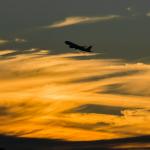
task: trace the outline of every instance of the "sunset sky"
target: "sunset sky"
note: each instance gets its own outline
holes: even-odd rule
[[[61,0],[32,0],[28,1],[22,0],[2,0],[0,6],[0,16],[1,20],[0,27],[0,107],[0,135],[7,136],[12,136],[18,138],[27,138],[56,139],[67,141],[80,141],[109,140],[150,135],[150,61],[150,1],[146,0]],[[78,44],[87,46],[93,45],[93,53],[83,53],[70,48],[63,43],[67,40],[73,41]],[[129,145],[130,148],[136,145]]]

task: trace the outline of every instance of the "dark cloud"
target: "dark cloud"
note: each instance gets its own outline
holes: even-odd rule
[[[72,128],[85,130],[89,131],[87,130],[91,131],[92,129],[93,131],[96,130],[97,127],[103,127],[111,125],[112,124],[104,122],[90,123],[83,123],[70,121],[56,120],[49,120],[51,121],[47,122],[47,124],[55,126],[59,126],[67,128]]]
[[[134,137],[128,138],[118,139],[110,140],[106,140],[86,142],[71,142],[59,140],[54,140],[38,138],[39,139],[33,138],[25,138],[10,136],[0,135],[0,147],[1,149],[12,150],[21,150],[19,149],[26,150],[55,150],[79,150],[101,150],[99,149],[108,150],[146,150],[150,149],[149,142],[150,144],[150,137],[149,135],[145,136]],[[127,146],[129,143],[129,147],[127,148],[118,148],[122,146]]]
[[[123,83],[119,84],[114,84],[105,86],[105,89],[103,93],[111,94],[126,95],[142,96],[147,96],[145,97],[150,96],[150,93],[147,92],[147,94],[144,90],[143,93],[141,89],[141,92],[136,91],[138,92],[133,92],[124,88],[124,87],[126,84],[127,83]]]
[[[120,72],[110,73],[109,73],[105,75],[98,75],[90,77],[90,76],[86,78],[85,76],[83,79],[82,79],[71,81],[74,82],[79,82],[77,83],[82,82],[80,83],[85,82],[90,82],[102,80],[107,79],[121,77],[133,75],[137,73],[142,72],[141,70],[130,70],[128,71],[123,72],[125,71]]]
[[[63,113],[92,113],[103,114],[114,115],[121,116],[122,114],[121,112],[127,108],[122,107],[118,107],[114,106],[115,107],[111,106],[102,105],[90,104],[84,104],[86,105],[82,105],[78,107],[72,109],[65,112]]]
[[[5,106],[0,106],[0,116],[4,116],[10,114],[9,108]]]

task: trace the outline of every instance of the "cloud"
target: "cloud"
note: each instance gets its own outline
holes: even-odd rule
[[[85,113],[87,114],[92,113],[101,114],[105,114],[116,115],[120,116],[123,114],[121,113],[124,109],[125,111],[125,108],[121,107],[108,106],[102,105],[86,104],[87,105],[83,105],[76,108],[74,108],[64,113]]]
[[[3,56],[1,58],[5,55],[14,54],[12,53],[16,52],[16,50],[0,50],[0,56]]]
[[[0,45],[2,45],[8,43],[10,41],[6,40],[0,39]]]
[[[22,43],[26,42],[26,40],[22,38],[16,38],[15,37],[14,42],[18,43]]]
[[[146,15],[146,16],[150,17],[150,13],[149,11]]]
[[[92,17],[82,16],[78,16],[68,17],[61,21],[56,22],[50,25],[45,27],[46,28],[59,28],[73,25],[80,24],[94,23],[102,21],[107,21],[119,18],[121,17],[118,15],[109,15],[107,16],[102,16]]]
[[[47,53],[47,50],[41,50],[31,49],[32,53],[25,53],[21,55],[17,55],[11,59],[2,59],[0,62],[0,85],[0,133],[20,136],[25,137],[48,138],[74,140],[86,140],[109,139],[126,137],[146,134],[150,134],[150,113],[149,109],[150,103],[150,91],[149,93],[150,85],[150,64],[124,62],[123,60],[113,59],[94,59],[93,57],[83,53],[74,53],[54,55],[39,55],[39,52]],[[111,85],[120,85],[112,87],[117,89],[115,92],[108,92]],[[79,56],[88,56],[88,59],[75,59]],[[124,91],[122,94],[119,90]]]
[[[0,39],[0,45],[3,45],[9,43],[9,44],[14,43],[22,43],[27,42],[25,39],[21,38],[16,38],[14,39],[7,40],[5,39]]]
[[[132,8],[131,7],[127,7],[126,10],[130,12],[131,10],[132,12]]]

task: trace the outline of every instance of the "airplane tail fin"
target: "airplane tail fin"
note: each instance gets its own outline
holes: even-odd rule
[[[89,46],[87,49],[87,51],[91,52],[92,46]]]

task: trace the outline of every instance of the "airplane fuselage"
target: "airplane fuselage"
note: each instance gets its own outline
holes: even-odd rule
[[[87,52],[92,52],[91,49],[93,47],[90,46],[86,48],[87,47],[81,46],[79,45],[69,41],[65,41],[65,44],[69,45],[70,48],[78,49],[79,50]]]

